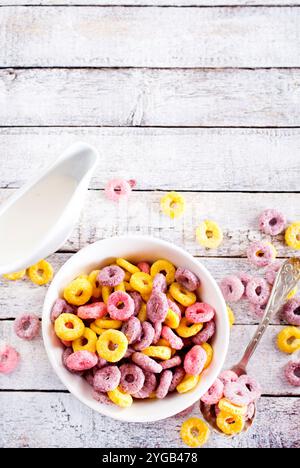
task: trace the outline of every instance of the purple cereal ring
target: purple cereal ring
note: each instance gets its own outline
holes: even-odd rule
[[[0,344],[0,374],[9,374],[13,372],[16,368],[18,365],[20,360],[20,356],[18,352],[12,347],[8,345],[3,343],[4,344]]]
[[[260,384],[253,378],[248,375],[243,375],[238,378],[238,379],[237,383],[245,386],[249,393],[250,404],[251,403],[257,400],[261,397],[262,391]]]
[[[206,303],[196,302],[196,303],[188,307],[185,312],[185,315],[188,321],[192,323],[205,323],[210,321],[214,318],[215,314],[215,311],[213,307]]]
[[[121,291],[115,291],[109,296],[107,304],[107,310],[109,315],[112,319],[117,320],[125,321],[129,319],[134,313],[135,307],[134,301],[128,293]]]
[[[218,377],[215,382],[203,396],[201,399],[202,402],[208,405],[212,405],[216,404],[223,398],[224,385],[223,383]]]
[[[161,374],[159,384],[156,391],[156,397],[159,399],[163,399],[168,393],[173,377],[172,371],[168,370],[164,370]]]
[[[84,378],[88,383],[89,385],[93,387],[94,381],[94,374],[92,370],[89,370],[84,373]]]
[[[121,377],[121,373],[118,367],[110,365],[98,370],[97,371],[94,376],[94,389],[98,392],[104,393],[115,389],[119,385]]]
[[[163,369],[164,370],[179,366],[180,364],[181,366],[182,361],[181,357],[178,355],[175,356],[167,360],[161,362],[161,365]]]
[[[94,388],[92,392],[92,396],[97,402],[110,406],[115,406],[115,405],[110,399],[107,395],[106,393],[97,392]]]
[[[156,293],[152,294],[148,302],[147,303],[147,316],[149,320],[153,323],[159,322],[163,322],[165,320],[168,310],[168,303],[166,295],[162,293]]]
[[[178,305],[174,302],[168,298],[167,301],[168,299],[168,305],[169,309],[170,309],[177,314],[180,319],[180,321],[182,316],[181,311]]]
[[[271,264],[276,256],[275,250],[273,246],[269,243],[261,241],[257,241],[250,244],[247,251],[247,256],[250,263],[255,266],[259,268],[265,267]]]
[[[214,320],[210,320],[212,321],[205,323],[203,329],[199,332],[192,339],[193,343],[197,345],[200,345],[206,342],[212,338],[215,333],[216,329],[216,326]]]
[[[55,302],[51,310],[50,319],[53,324],[57,318],[63,313],[71,313],[75,314],[76,310],[73,306],[69,305],[64,299],[58,298]]]
[[[135,316],[139,313],[142,306],[143,301],[141,296],[139,292],[135,291],[131,292],[129,294],[131,297],[133,299],[135,308],[134,309],[134,314]]]
[[[161,336],[162,328],[162,324],[161,322],[157,322],[153,325],[154,329],[154,337],[152,342],[153,344],[157,344]]]
[[[230,370],[224,370],[226,371],[222,371],[222,372],[219,376],[219,378],[223,383],[225,385],[230,382],[235,382],[238,380],[238,376],[234,371]]]
[[[94,302],[94,303],[78,307],[77,313],[78,317],[84,320],[94,320],[103,318],[107,313],[107,308],[105,303],[103,302]]]
[[[129,347],[128,347],[124,356],[124,358],[128,359],[129,358],[130,358],[135,351],[133,348]]]
[[[207,360],[207,354],[203,347],[199,345],[195,345],[189,350],[185,356],[184,361],[184,369],[187,374],[194,375],[199,375],[202,371],[203,370]]]
[[[36,337],[39,333],[40,327],[40,323],[39,319],[36,315],[32,314],[25,314],[15,319],[14,324],[14,330],[17,336],[22,339],[27,340],[31,340]]]
[[[143,399],[148,398],[155,389],[157,384],[157,382],[155,374],[151,372],[144,372],[145,377],[145,381],[143,386],[141,390],[131,396],[135,397],[133,398]]]
[[[220,288],[223,294],[225,300],[229,302],[235,302],[239,301],[242,297],[244,293],[245,290],[243,285],[241,281],[237,276],[231,275],[226,277],[222,280],[220,284]]]
[[[231,382],[227,383],[224,387],[224,396],[232,403],[238,406],[247,406],[251,401],[249,393],[250,393],[246,386],[242,383],[241,383],[237,381],[235,382]]]
[[[265,278],[268,283],[272,286],[274,285],[276,277],[281,266],[281,262],[274,262],[268,266],[265,272]]]
[[[139,262],[137,265],[138,268],[143,272],[147,274],[150,274],[150,267],[149,263],[142,261],[144,262]]]
[[[189,291],[193,292],[194,291],[200,286],[200,281],[198,277],[193,273],[190,270],[179,267],[176,271],[175,276],[175,280],[181,285]]]
[[[178,350],[182,349],[184,345],[183,341],[171,328],[167,326],[163,326],[162,329],[161,336],[166,340],[167,340],[170,345],[172,349]]]
[[[176,388],[181,382],[185,376],[186,375],[185,371],[183,367],[177,367],[174,372],[171,384],[169,388],[169,392],[171,392],[175,390]]]
[[[141,324],[142,331],[141,338],[134,345],[134,349],[137,351],[141,351],[151,345],[153,341],[155,333],[155,331],[153,327],[149,322],[146,321]]]
[[[98,361],[96,365],[98,369],[100,369],[107,365],[108,363],[105,359],[99,356],[98,359]]]
[[[275,236],[283,232],[285,228],[287,223],[286,218],[283,213],[273,209],[265,209],[261,214],[259,218],[259,229],[263,232],[268,235]]]
[[[134,394],[140,391],[144,385],[145,380],[145,376],[141,368],[134,364],[124,364],[120,367],[121,375],[120,386],[125,393]]]
[[[300,387],[300,361],[290,361],[285,367],[284,371],[286,378],[291,385],[298,387]]]
[[[255,414],[255,408],[256,408],[254,403],[250,403],[247,408],[247,411],[245,415],[245,420],[248,421],[246,420],[251,420]]]
[[[296,326],[300,326],[300,299],[298,298],[293,298],[286,303],[283,308],[283,318],[288,324]]]
[[[132,355],[132,361],[140,367],[145,371],[153,373],[161,373],[162,371],[162,366],[153,359],[146,355],[142,353],[136,352]]]
[[[123,269],[116,265],[112,265],[110,266],[104,267],[99,273],[97,277],[97,279],[101,285],[112,287],[114,287],[118,285],[122,282],[123,282],[125,275],[125,273]]]
[[[246,289],[247,285],[252,278],[253,277],[249,274],[245,272],[239,272],[241,273],[237,273],[236,275],[240,280],[242,283],[244,287],[244,293],[242,297],[245,298],[246,298]]]
[[[254,304],[250,303],[249,306],[250,312],[252,313],[253,317],[258,319],[262,318],[265,312],[266,306],[266,304],[261,305],[257,304]]]
[[[136,317],[132,315],[128,321],[124,323],[121,330],[125,335],[127,339],[129,344],[135,343],[136,341],[140,339],[142,332],[142,328],[140,320]]]
[[[77,351],[69,355],[66,359],[66,366],[69,370],[73,371],[78,372],[84,371],[92,368],[97,364],[98,360],[98,358],[96,354],[86,350],[80,350],[82,351]],[[68,347],[67,350],[69,349]]]
[[[248,299],[251,303],[261,305],[265,305],[268,301],[270,294],[270,288],[268,284],[264,278],[256,277],[254,277],[248,284],[246,290],[246,294]]]
[[[167,290],[167,283],[166,278],[163,274],[159,273],[155,275],[155,276],[153,279],[153,283],[152,292],[155,293],[165,293]]]

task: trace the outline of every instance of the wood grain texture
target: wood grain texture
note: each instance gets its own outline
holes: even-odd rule
[[[116,8],[79,7],[73,8],[44,8],[11,7],[0,10],[0,41],[6,42],[6,47],[0,49],[0,66],[5,67],[63,66],[82,67],[194,67],[296,67],[300,65],[300,32],[299,28],[300,10],[291,8],[249,8],[245,9],[215,8]]]
[[[136,179],[138,183],[138,189],[147,190],[163,189],[168,190],[184,190],[265,191],[282,192],[299,190],[300,166],[298,162],[298,156],[300,152],[300,129],[204,129],[127,128],[0,128],[1,156],[0,187],[16,188],[53,162],[68,145],[83,140],[95,146],[100,152],[99,162],[90,185],[91,188],[103,189],[107,180],[116,177],[128,177]],[[153,168],[149,178],[149,167]]]
[[[300,126],[300,117],[298,104],[300,93],[300,69],[242,70],[227,69],[220,70],[195,69],[191,70],[117,69],[2,69],[0,73],[0,126],[79,125],[132,126],[287,126]]]
[[[115,6],[151,6],[155,7],[164,6],[180,6],[187,7],[194,6],[198,7],[205,6],[237,6],[266,5],[270,6],[279,5],[293,5],[291,6],[299,5],[299,0],[222,0],[0,0],[0,5],[7,5],[11,6],[24,5],[31,5],[35,6],[44,5],[58,6],[67,5],[75,5],[90,6],[88,5],[106,6],[110,5]]]
[[[93,447],[97,448],[132,447],[156,448],[161,447],[178,447],[187,448],[182,443],[179,436],[180,427],[186,416],[179,415],[159,422],[140,425],[114,421],[93,412],[74,399],[70,394],[13,393],[5,392],[1,396],[3,410],[0,424],[6,429],[0,433],[0,445],[7,447]],[[300,418],[299,420],[300,400],[293,398],[262,398],[260,402],[260,409],[256,423],[255,428],[242,436],[229,440],[213,434],[205,447],[243,448],[249,447],[282,448],[299,448]],[[199,417],[199,410],[195,404],[191,414]],[[15,408],[13,413],[10,408]]]

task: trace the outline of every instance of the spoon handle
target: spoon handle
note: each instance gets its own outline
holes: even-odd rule
[[[265,331],[269,324],[272,317],[280,308],[284,303],[288,295],[296,286],[300,279],[300,258],[291,258],[283,264],[278,273],[268,302],[264,314],[255,334],[249,344],[240,362],[236,367],[244,370],[245,371],[250,359],[255,351]]]

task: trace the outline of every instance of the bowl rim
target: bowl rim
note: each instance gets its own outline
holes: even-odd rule
[[[86,398],[69,383],[65,378],[62,365],[58,363],[51,349],[52,347],[47,327],[50,320],[50,308],[49,299],[54,289],[59,289],[60,276],[74,260],[78,255],[83,256],[86,251],[93,249],[97,245],[113,241],[127,241],[138,240],[147,242],[171,249],[184,256],[190,261],[198,266],[205,274],[213,286],[218,299],[222,306],[222,315],[227,318],[226,304],[220,289],[216,281],[208,269],[192,255],[182,247],[167,241],[149,235],[145,235],[127,234],[129,235],[115,236],[98,240],[84,247],[71,255],[71,257],[59,268],[48,289],[44,299],[42,315],[42,336],[45,349],[52,368],[60,380],[70,393],[86,406],[99,413],[113,419],[125,422],[133,422],[142,423],[159,421],[173,416],[186,409],[197,402],[203,394],[198,394],[194,392],[191,399],[186,406],[174,410],[170,404],[170,409],[163,414],[158,415],[154,411],[151,416],[136,418],[138,417],[129,418],[127,411],[125,416],[123,411],[113,413],[110,407],[106,405],[98,403],[97,408],[86,400]],[[216,367],[215,378],[208,378],[207,391],[213,383],[221,371],[228,353],[230,333],[230,328],[229,321],[223,319],[223,347],[224,351]]]

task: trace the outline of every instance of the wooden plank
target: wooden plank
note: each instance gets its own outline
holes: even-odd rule
[[[154,424],[138,424],[119,422],[102,416],[90,410],[76,400],[69,394],[61,394],[19,393],[4,392],[1,396],[3,410],[1,420],[3,427],[0,437],[1,445],[7,447],[92,447],[96,448],[133,447],[155,448],[160,447],[181,447],[186,448],[180,440],[179,432],[181,424],[187,417],[182,414]],[[206,447],[243,448],[256,448],[260,447],[271,448],[299,448],[300,418],[299,420],[300,400],[293,398],[263,398],[260,402],[260,411],[254,428],[246,434],[232,439],[228,439],[212,434]],[[199,416],[199,410],[195,404],[191,415]]]
[[[300,69],[240,70],[230,69],[220,70],[196,69],[192,70],[122,69],[2,69],[0,73],[0,126],[78,125],[135,126],[277,126],[295,127],[300,125],[300,117],[298,103],[300,88]]]
[[[289,8],[249,8],[245,9],[213,8],[116,8],[78,7],[74,8],[16,7],[9,7],[0,10],[0,41],[6,42],[6,47],[0,49],[0,66],[5,67],[64,66],[83,67],[211,67],[296,67],[300,65],[299,51],[300,47],[300,10]]]
[[[0,174],[0,187],[19,188],[23,183],[49,164],[70,144],[82,140],[94,145],[100,152],[99,164],[89,187],[97,189],[104,188],[106,181],[115,177],[129,177],[138,180],[138,189],[151,190],[158,188],[168,190],[181,190],[268,191],[281,192],[299,190],[300,167],[298,163],[298,155],[300,151],[300,129],[222,129],[122,128],[58,128],[0,128],[1,155],[2,167]]]
[[[198,7],[205,6],[241,6],[248,7],[252,5],[257,5],[259,6],[264,5],[271,6],[278,5],[282,6],[287,5],[299,5],[299,0],[221,0],[146,0],[0,0],[0,5],[32,5],[36,6],[43,5],[61,6],[70,5],[78,5],[87,6],[91,5],[104,6],[152,6],[156,7],[163,6],[178,6],[189,7],[194,6]]]

